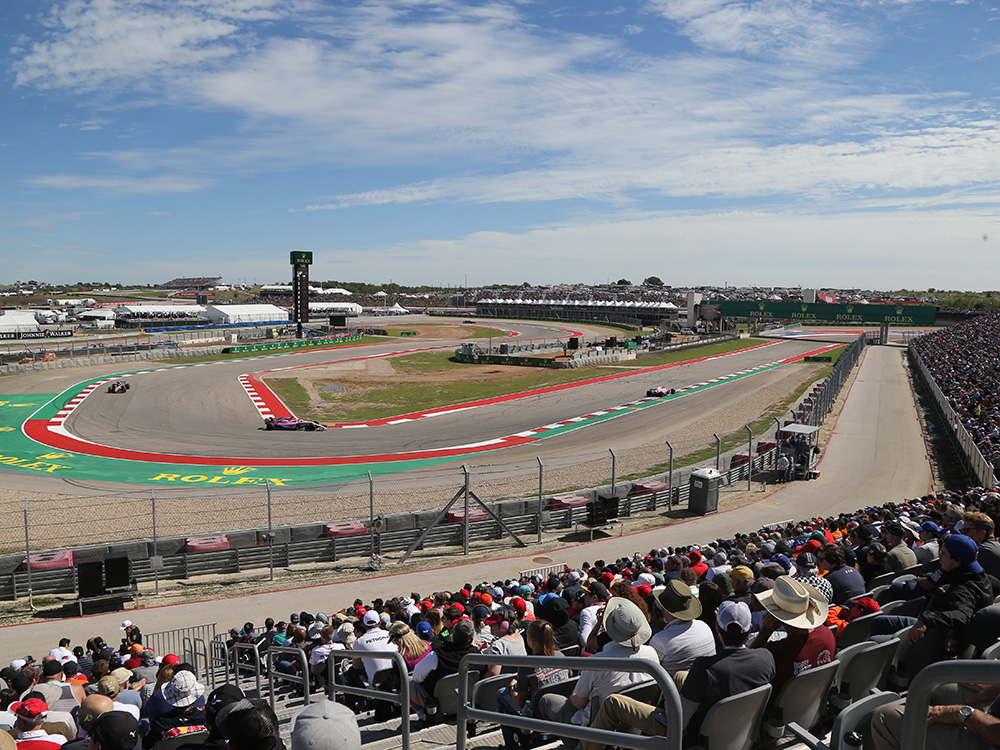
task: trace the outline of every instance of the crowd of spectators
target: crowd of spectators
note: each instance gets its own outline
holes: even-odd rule
[[[1000,350],[996,347],[1000,336],[1000,311],[992,311],[973,319],[918,338],[912,343],[962,423],[969,431],[983,456],[996,468],[1000,469]]]
[[[227,645],[232,660],[254,658],[252,649],[237,649],[236,643],[256,643],[258,653],[274,646],[300,645],[306,659],[283,652],[273,665],[279,675],[309,675],[314,684],[336,683],[395,692],[406,678],[417,723],[434,720],[436,683],[457,672],[466,654],[618,657],[660,665],[675,681],[683,703],[686,742],[696,742],[707,710],[722,698],[770,683],[773,698],[793,676],[836,659],[838,640],[855,619],[872,614],[871,639],[882,640],[900,632],[909,645],[904,667],[911,675],[929,664],[961,654],[981,652],[1000,638],[1000,543],[993,534],[1000,519],[1000,490],[943,493],[827,518],[814,518],[684,547],[665,547],[612,561],[596,560],[541,576],[463,584],[457,591],[417,592],[368,602],[358,599],[332,614],[295,612],[285,620],[266,619],[262,629],[249,622],[230,631]],[[206,731],[213,740],[226,730],[224,707],[231,704],[258,711],[257,725],[271,720],[230,685],[207,695],[192,666],[144,647],[138,629],[126,620],[121,646],[113,650],[98,636],[83,648],[63,639],[38,666],[18,659],[0,673],[5,682],[0,723],[25,742],[53,742],[21,750],[48,750],[94,731],[83,722],[93,705],[130,715],[143,748],[185,732]],[[569,670],[542,666],[519,669],[497,693],[498,711],[611,730],[631,726],[649,735],[666,733],[658,708],[618,693],[648,678],[648,672],[583,670],[570,695],[537,691],[568,679]],[[984,748],[1000,729],[1000,689],[982,687],[959,694],[967,706],[963,730]],[[899,747],[900,709],[890,707],[875,713],[869,736],[879,750]],[[953,741],[958,705],[932,707],[932,733],[941,748]],[[340,695],[346,705],[325,707],[326,714],[377,708],[386,716],[390,704]],[[881,612],[882,607],[899,600],[923,602],[911,617]],[[408,674],[399,675],[392,660],[364,653],[396,650],[403,658]],[[518,750],[523,739],[514,729],[503,729],[505,750]],[[890,579],[905,571],[916,574],[873,593],[875,582]],[[500,675],[500,665],[486,665],[480,676]],[[353,726],[340,713],[329,727]],[[313,732],[333,731],[321,721],[311,724]],[[597,750],[601,746],[584,742],[580,750]]]
[[[166,741],[181,741],[174,747],[210,750],[285,750],[277,718],[268,701],[249,697],[236,686],[228,683],[208,693],[192,666],[173,654],[158,655],[142,644],[142,635],[137,626],[126,620],[121,627],[124,636],[118,648],[112,648],[99,636],[71,649],[71,639],[65,638],[38,663],[30,657],[15,660],[0,672],[0,748],[12,750],[145,750]],[[360,750],[361,742],[356,717],[345,707],[324,700],[300,712],[291,738],[291,750]]]

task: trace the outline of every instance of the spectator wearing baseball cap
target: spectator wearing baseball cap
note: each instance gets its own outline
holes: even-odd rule
[[[139,734],[139,721],[129,713],[113,710],[100,714],[94,722],[90,731],[91,743],[92,750],[133,750],[138,742]]]
[[[918,534],[919,543],[914,552],[918,562],[922,565],[925,571],[929,570],[937,561],[939,557],[941,543],[940,536],[940,529],[934,521],[927,520],[920,524]]]
[[[42,726],[48,717],[48,706],[44,700],[36,697],[29,697],[24,700],[12,703],[7,709],[15,716],[15,722],[11,732],[15,737],[18,747],[24,750],[56,750],[67,741],[65,736],[52,733]]]
[[[228,750],[282,750],[277,717],[266,700],[251,700],[244,698],[225,707],[219,717],[220,729],[228,736]]]
[[[812,552],[802,552],[795,557],[795,578],[801,582],[813,586],[824,596],[828,604],[833,601],[833,589],[831,584],[818,574],[818,558]]]
[[[992,577],[987,574],[977,560],[978,548],[974,540],[962,534],[952,534],[945,540],[940,553],[940,573],[921,614],[916,618],[887,615],[874,619],[872,626],[872,636],[887,635],[909,626],[907,637],[910,645],[906,663],[907,673],[913,674],[946,656],[946,640],[951,633],[960,636],[975,613],[993,603]]]
[[[291,734],[291,750],[361,750],[361,736],[355,714],[344,705],[323,699],[303,709],[294,718]]]
[[[579,612],[579,624],[578,639],[581,649],[585,650],[589,637],[597,625],[598,614],[604,607],[610,597],[610,593],[605,585],[599,581],[589,581],[582,587],[584,596],[583,601],[584,608]]]
[[[353,652],[378,651],[397,651],[395,644],[389,643],[389,633],[380,627],[381,621],[379,613],[373,610],[368,610],[361,621],[365,631],[359,635],[352,646]],[[351,669],[345,674],[351,676],[346,679],[357,686],[364,686],[362,679],[362,674],[367,682],[367,686],[374,686],[374,676],[376,672],[392,667],[393,660],[384,658],[378,659],[370,658],[354,658]]]

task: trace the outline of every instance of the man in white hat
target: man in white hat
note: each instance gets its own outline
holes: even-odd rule
[[[761,630],[753,642],[753,648],[766,648],[775,659],[776,675],[772,683],[776,694],[788,679],[807,669],[828,663],[833,660],[836,648],[835,636],[825,625],[829,605],[825,598],[818,590],[789,576],[780,576],[775,581],[773,589],[754,594],[757,600],[766,609]],[[772,636],[782,627],[788,636],[779,640],[771,640]]]
[[[602,701],[626,687],[650,679],[649,672],[612,672],[583,670],[573,692],[569,697],[553,694],[542,695],[536,708],[539,715],[547,720],[584,726],[588,726],[590,722],[590,701],[595,697]],[[621,658],[642,660],[655,664],[659,662],[656,653],[647,643],[652,633],[649,623],[639,608],[628,599],[612,597],[604,609],[603,622],[604,629],[613,640],[594,656],[609,658]]]

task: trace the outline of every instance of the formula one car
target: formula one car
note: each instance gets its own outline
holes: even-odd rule
[[[110,384],[107,389],[107,393],[113,393],[111,394],[121,393],[125,393],[130,387],[128,383],[122,380],[118,380]]]
[[[327,429],[326,426],[314,421],[305,420],[294,417],[269,417],[265,419],[265,430],[288,430],[323,431]]]
[[[664,386],[658,386],[647,390],[646,395],[648,397],[663,397],[675,393],[675,389]]]

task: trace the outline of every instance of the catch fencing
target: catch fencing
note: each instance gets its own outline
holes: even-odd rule
[[[460,547],[467,555],[471,547],[511,538],[541,542],[543,532],[594,524],[592,506],[616,497],[619,517],[687,510],[691,472],[706,466],[720,467],[722,486],[736,486],[773,470],[777,457],[777,430],[787,422],[821,425],[866,344],[862,336],[841,355],[830,376],[791,412],[767,430],[754,433],[749,427],[743,444],[723,452],[721,437],[707,447],[702,441],[680,439],[629,450],[597,449],[585,454],[498,464],[465,465],[460,470],[433,468],[377,477],[366,471],[332,485],[298,488],[268,485],[235,492],[198,493],[192,489],[167,487],[83,497],[42,497],[0,500],[0,555],[0,600],[33,594],[79,592],[78,565],[127,554],[133,581],[158,585],[161,579],[188,579],[199,575],[268,570],[273,580],[275,568],[369,557],[369,567],[377,570],[388,556],[417,551]],[[675,470],[674,455],[709,454],[712,446],[716,456]],[[435,523],[445,504],[459,493],[467,497]],[[467,502],[468,497],[481,501],[490,512]]]
[[[997,482],[994,466],[980,451],[973,436],[964,425],[917,351],[911,344],[908,349],[912,369],[917,373],[932,395],[935,406],[946,423],[952,427],[949,434],[969,475],[974,478],[978,485],[985,488],[993,487]]]

